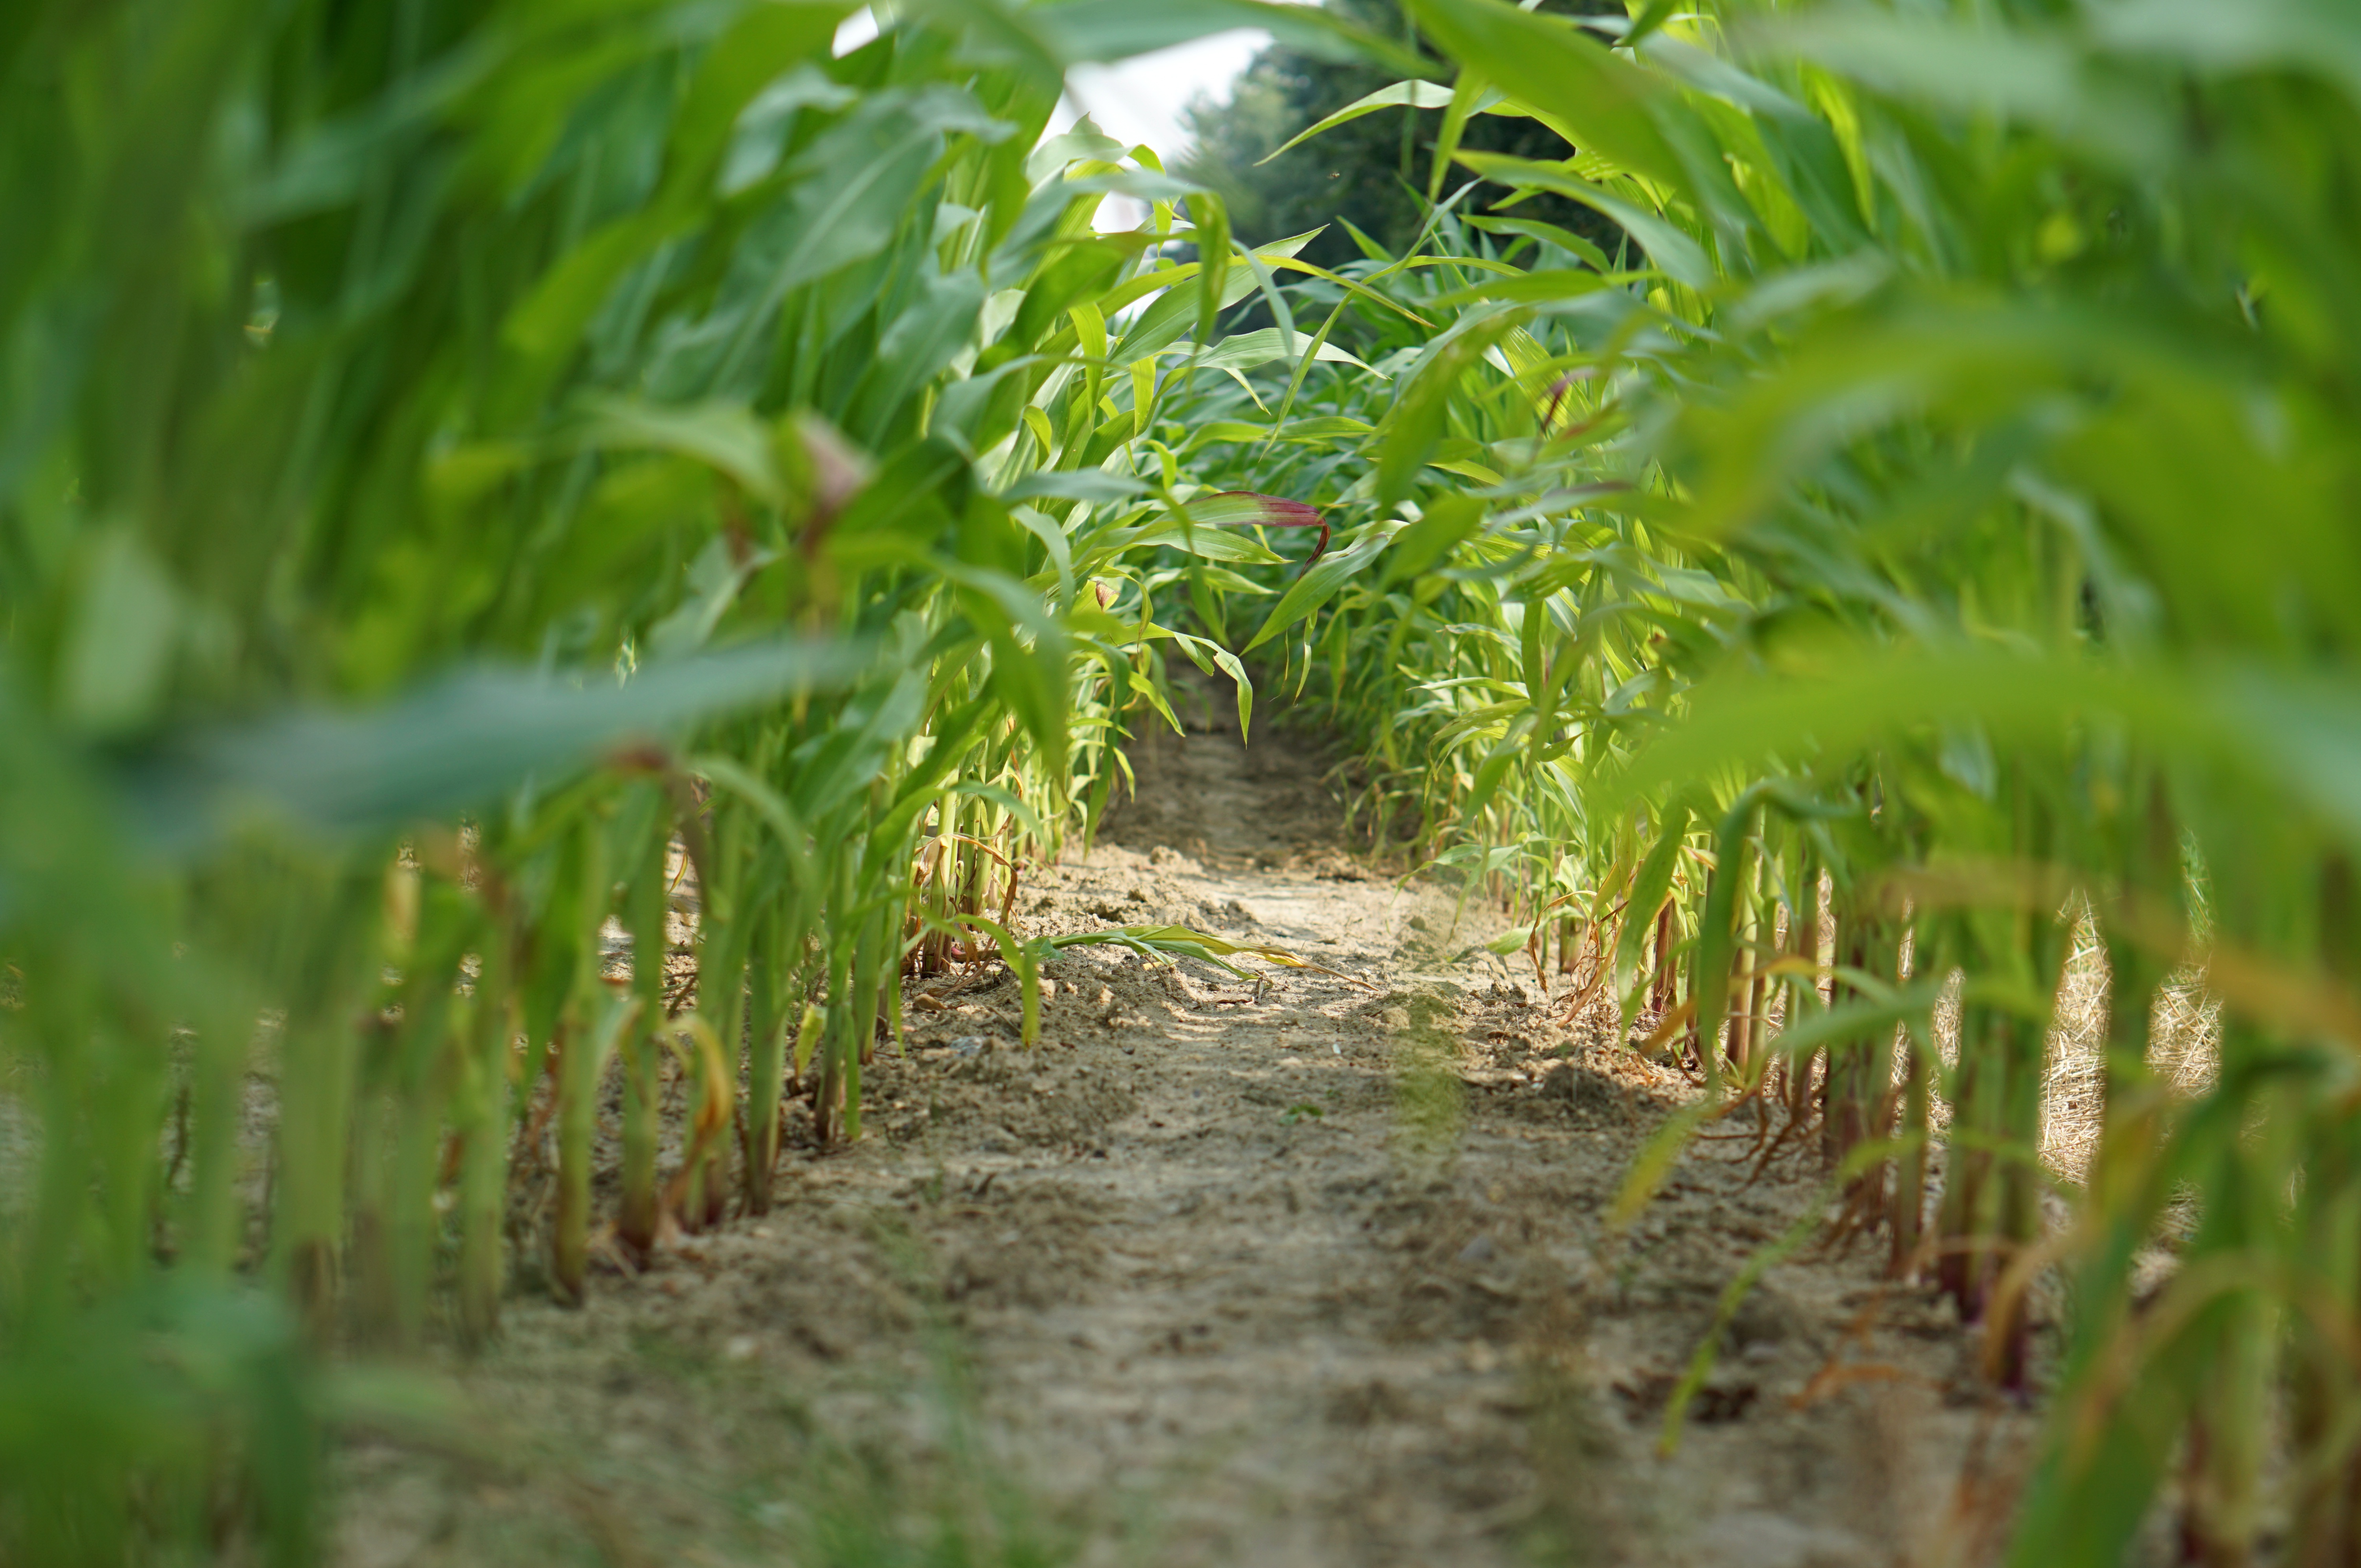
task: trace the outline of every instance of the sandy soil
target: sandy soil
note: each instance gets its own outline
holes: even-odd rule
[[[1745,1299],[1674,1456],[1656,1452],[1666,1398],[1746,1260],[1828,1205],[1814,1155],[1779,1156],[1759,1176],[1751,1119],[1691,1146],[1626,1234],[1609,1235],[1603,1219],[1648,1136],[1696,1092],[1678,1072],[1649,1066],[1475,945],[1495,917],[1427,882],[1397,888],[1338,844],[1321,746],[1302,734],[1210,730],[1142,744],[1138,783],[1090,855],[1030,875],[1018,909],[1028,932],[1165,920],[1284,946],[1350,978],[1281,970],[1266,989],[1090,948],[1056,963],[1038,1049],[1017,1047],[1017,990],[1006,977],[936,982],[910,1007],[910,1053],[870,1070],[868,1136],[848,1152],[791,1154],[776,1212],[682,1242],[642,1275],[602,1274],[586,1310],[515,1299],[502,1344],[481,1362],[404,1375],[424,1412],[408,1424],[383,1420],[346,1448],[339,1557],[350,1568],[515,1563],[1345,1564],[1660,1563],[1795,1568],[1981,1561],[2023,1465],[2031,1418],[1971,1393],[1970,1341],[1927,1293],[1883,1286],[1882,1245],[1833,1255],[1801,1247]]]

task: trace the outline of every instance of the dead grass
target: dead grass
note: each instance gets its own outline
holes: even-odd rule
[[[2044,1086],[2042,1156],[2046,1165],[2059,1177],[2078,1184],[2085,1180],[2097,1153],[2103,1115],[2104,1058],[2110,1002],[2110,979],[2104,947],[2091,916],[2077,918],[2056,1004]],[[2205,992],[2202,970],[2185,970],[2175,973],[2159,991],[2151,1021],[2149,1064],[2167,1089],[2178,1098],[2195,1098],[2209,1089],[2219,1068],[2219,1002]]]
[[[2055,1006],[2046,1060],[2042,1113],[2042,1160],[2056,1176],[2077,1186],[2084,1182],[2096,1155],[2103,1125],[2110,981],[2105,948],[2091,913],[2076,914]],[[2175,971],[2158,992],[2151,1022],[2148,1065],[2175,1099],[2194,1099],[2209,1090],[2219,1069],[2220,1003],[2206,991],[2202,969]],[[1947,1068],[1957,1067],[1961,1011],[1961,977],[1955,972],[1948,978],[1930,1016],[1938,1053]],[[1951,1109],[1938,1094],[1931,1117],[1938,1131],[1950,1124]],[[1903,954],[1904,974],[1911,972],[1911,944],[1905,937]],[[1823,924],[1823,951],[1833,939],[1833,926]],[[1905,1051],[1896,1050],[1896,1080],[1905,1066]]]

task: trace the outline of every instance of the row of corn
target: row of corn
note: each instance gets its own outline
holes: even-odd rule
[[[1841,1236],[1878,1236],[1895,1276],[1938,1288],[1979,1334],[1984,1379],[2051,1396],[2048,1437],[2015,1504],[2015,1563],[2114,1564],[2160,1527],[2204,1563],[2361,1563],[2361,752],[2360,301],[2361,33],[2345,7],[2268,0],[2223,10],[2149,0],[1801,6],[1730,1],[1575,20],[1482,0],[1408,0],[1424,38],[1456,66],[1378,100],[1426,102],[1428,230],[1401,255],[1367,242],[1348,278],[1394,308],[1314,280],[1293,290],[1293,328],[1378,373],[1230,395],[1201,425],[1200,471],[1333,503],[1341,550],[1389,541],[1286,649],[1285,676],[1362,740],[1355,809],[1378,845],[1450,865],[1521,913],[1498,949],[1577,1012],[1613,1003],[1633,1046],[1687,1060],[1708,1096],[1668,1137],[1733,1116],[1769,1161],[1806,1148],[1828,1168]],[[2039,1161],[2061,973],[2086,921],[2108,971],[2097,1153],[2071,1182]],[[2174,1081],[2159,1022],[2192,972],[2223,1006],[2212,1069],[2191,1093]],[[1555,163],[1458,150],[1464,126],[1482,114],[1537,115],[1569,145]],[[1533,197],[1571,200],[1602,224],[1543,222]]]
[[[862,1066],[899,1038],[905,980],[995,951],[1031,972],[1008,914],[1024,862],[1088,831],[1123,775],[1118,743],[1141,722],[1166,722],[1165,660],[1244,669],[1175,620],[1183,577],[1278,562],[1255,523],[1301,524],[1304,509],[1207,491],[1154,433],[1197,381],[1256,367],[1259,340],[1224,341],[1224,313],[1297,263],[1288,245],[1249,252],[1146,150],[1052,125],[1066,68],[1187,37],[1121,5],[915,7],[881,19],[838,0],[28,1],[0,23],[0,1559],[65,1565],[220,1550],[306,1562],[317,1549],[321,1423],[357,1415],[316,1372],[327,1347],[485,1341],[520,1282],[579,1301],[598,1245],[642,1259],[663,1233],[769,1206],[791,1115],[823,1146],[861,1135]],[[1312,12],[1280,25],[1407,59]],[[592,1201],[603,1127],[620,1140],[613,1202]],[[1111,197],[1148,216],[1101,233]]]
[[[1176,652],[1247,685],[1235,649],[1369,740],[1361,806],[1377,833],[1521,906],[1523,959],[1695,1062],[1709,1117],[1749,1113],[1820,1146],[1846,1216],[1983,1327],[1990,1378],[2053,1390],[2048,1449],[2017,1504],[2020,1562],[2115,1563],[2164,1500],[2203,1561],[2361,1562],[2361,1141],[2356,891],[2354,424],[2361,40],[2319,0],[1826,6],[1650,2],[1582,23],[1494,0],[1411,0],[1430,60],[1298,6],[908,4],[865,44],[845,5],[521,0],[59,4],[0,22],[0,192],[27,223],[0,253],[0,951],[9,1245],[0,1262],[0,1540],[31,1562],[115,1562],[157,1541],[310,1552],[323,1392],[305,1340],[488,1334],[516,1269],[583,1291],[601,1096],[620,1085],[619,1247],[769,1201],[791,1077],[821,1139],[858,1135],[862,1060],[895,1032],[904,976],[990,946],[1023,972],[1035,953],[1004,918],[1024,859],[1088,829]],[[1335,270],[1231,240],[1218,205],[1090,132],[1045,139],[1063,70],[1242,20],[1426,77],[1429,227],[1416,247]],[[2111,972],[2104,1121],[2086,1185],[2065,1191],[2039,1164],[2042,1073],[2076,920],[2099,931]],[[2217,1071],[2194,1097],[2170,1091],[2148,1050],[2158,989],[2191,963],[2224,1004]],[[1460,151],[1472,115],[1537,115],[1572,149],[1554,164]],[[552,1149],[545,1262],[512,1245],[513,1193]],[[1320,559],[1283,568],[1265,531],[1319,521]],[[1535,218],[1517,192],[1550,193],[1599,214],[1579,232]],[[2065,1279],[2058,1332],[2036,1332],[2033,1284]],[[1144,204],[1136,230],[1099,231],[1108,194]]]

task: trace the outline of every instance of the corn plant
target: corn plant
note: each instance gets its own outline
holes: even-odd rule
[[[0,19],[0,190],[17,222],[0,251],[0,1016],[11,1222],[0,1273],[0,1543],[30,1562],[97,1562],[252,1536],[280,1562],[312,1552],[325,1350],[489,1338],[520,1281],[576,1301],[590,1289],[591,1154],[603,1094],[620,1090],[620,1252],[773,1201],[790,1083],[824,1143],[860,1136],[862,1067],[897,1034],[904,979],[996,950],[1023,976],[1047,949],[1009,922],[1025,861],[1092,829],[1174,651],[1253,692],[1242,652],[1368,739],[1371,828],[1517,907],[1535,978],[1695,1065],[1712,1115],[1754,1110],[1767,1150],[1811,1141],[1898,1273],[1930,1275],[1982,1329],[1994,1382],[2038,1377],[2026,1287],[2053,1265],[2073,1278],[2048,1453],[2019,1508],[2020,1560],[2110,1563],[2167,1489],[2207,1561],[2251,1561],[2276,1500],[2305,1563],[2361,1553],[2361,1164],[2356,1162],[2351,527],[2355,25],[2324,0],[1644,7],[1578,24],[1492,0],[1414,0],[1449,70],[1302,6],[913,4],[871,44],[835,53],[849,5],[516,0],[52,5]],[[1419,245],[1336,269],[1232,242],[1220,203],[1088,128],[1044,139],[1062,71],[1246,21],[1433,80],[1377,97],[1444,108]],[[2091,916],[2113,974],[2105,1131],[2071,1230],[2040,1234],[2039,1081],[2070,921]],[[2191,960],[2226,1006],[2215,1080],[2176,1099],[2148,1063],[2153,998]],[[1568,146],[1555,162],[1461,150],[1472,115],[1529,115]],[[1623,235],[1612,247],[1477,196],[1466,177],[1591,207]],[[1158,927],[1104,939],[1225,960],[1218,938]],[[2135,1264],[2169,1229],[2180,1266],[2153,1300],[2135,1299]],[[1140,229],[1102,234],[1094,212],[1117,189],[1150,203]],[[1936,1049],[1938,1000],[1957,986],[1956,1051]]]
[[[1254,473],[1333,511],[1342,538],[1391,538],[1281,649],[1288,671],[1367,742],[1365,806],[1381,842],[1453,862],[1527,921],[1509,944],[1576,1004],[1611,997],[1638,1041],[1691,1061],[1716,1116],[1752,1108],[1773,1142],[1816,1141],[1844,1191],[1846,1233],[1885,1232],[1896,1272],[1931,1277],[1983,1331],[1987,1376],[2020,1387],[2037,1377],[2027,1287],[2052,1266],[2073,1281],[2046,1454],[2019,1505],[2015,1561],[2114,1563],[2161,1497],[2204,1562],[2253,1562],[2274,1503],[2293,1521],[2289,1561],[2349,1563],[2361,1550],[2361,1234],[2354,1161],[2353,883],[2356,556],[2352,289],[2360,38],[2345,6],[2267,0],[2224,11],[2157,0],[1901,5],[1631,5],[1629,17],[1563,19],[1494,0],[1411,0],[1408,9],[1449,63],[1354,107],[1444,103],[1421,244],[1293,291],[1290,365],[1197,426],[1201,474]],[[2070,1229],[2043,1234],[2039,1160],[2043,1058],[2072,919],[2096,919],[2112,971],[2105,1131]],[[2148,1065],[2151,1009],[2169,970],[2197,961],[2228,1012],[2213,1084],[2176,1099]],[[1555,161],[1460,150],[1476,114],[1532,115],[1565,140]],[[1565,197],[1614,220],[1613,246],[1521,215],[1523,193]],[[2152,1300],[2135,1297],[2134,1262],[2158,1237],[2176,1238],[2178,1269]],[[1386,378],[1322,370],[1312,345],[1350,350]],[[1937,1049],[1937,1003],[1957,985],[1956,1055]],[[1475,176],[1513,193],[1484,205]]]
[[[388,0],[281,5],[115,3],[16,5],[0,25],[0,197],[20,216],[0,253],[0,956],[10,1223],[0,1257],[0,1555],[60,1564],[249,1541],[281,1563],[313,1554],[325,1352],[488,1340],[521,1282],[579,1302],[602,1224],[622,1258],[774,1198],[787,1088],[799,1086],[822,1144],[860,1137],[862,1066],[899,1037],[902,983],[1004,940],[1023,863],[1092,828],[1136,723],[1167,721],[1162,647],[1246,677],[1228,651],[1168,625],[1169,586],[1201,564],[1278,561],[1241,523],[1306,521],[1276,496],[1213,496],[1149,435],[1174,365],[1245,359],[1220,324],[1294,249],[1240,250],[1213,202],[1090,128],[1046,136],[1064,71],[1245,20],[1398,63],[1403,51],[1317,14],[1237,1],[1152,19],[1126,5],[924,5],[840,55],[837,0]],[[621,1199],[594,1212],[591,1158],[608,1087],[620,1091]],[[1101,233],[1094,214],[1119,189],[1152,204],[1139,229]]]

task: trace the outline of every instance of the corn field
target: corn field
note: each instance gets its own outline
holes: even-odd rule
[[[0,27],[0,1561],[55,1564],[199,1561],[236,1538],[280,1563],[314,1562],[342,1358],[491,1342],[513,1291],[583,1299],[594,1232],[631,1254],[774,1202],[788,1085],[808,1086],[819,1145],[862,1138],[863,1066],[898,1047],[906,980],[994,961],[1027,988],[1051,948],[1013,916],[1026,869],[1085,841],[1126,780],[1123,742],[1173,719],[1171,661],[1322,712],[1360,753],[1354,810],[1383,856],[1443,870],[1514,913],[1498,953],[1699,1081],[1659,1145],[1723,1124],[1819,1151],[1841,1230],[1954,1299],[1991,1386],[2043,1399],[2048,1436],[2013,1522],[2012,1563],[2112,1564],[2168,1497],[2191,1562],[2361,1564],[2361,12],[2335,0],[1631,0],[1629,16],[1571,17],[1500,0],[1409,0],[1420,46],[1257,0],[906,0],[841,52],[842,0],[21,0]],[[1088,127],[1049,136],[1065,72],[1243,25],[1392,69],[1407,83],[1346,112],[1438,108],[1421,245],[1334,269],[1235,240],[1217,198]],[[2103,962],[2103,1062],[2092,1148],[2064,1174],[2042,1161],[2048,1045],[2078,930]],[[1473,115],[1531,115],[1568,144],[1554,163],[1460,149]],[[2213,1068],[2194,1079],[2150,1047],[2192,993],[2220,1012]],[[620,1077],[620,1195],[592,1201],[602,1089]],[[2065,1282],[2064,1348],[2035,1355],[2026,1303],[2039,1280]],[[1520,213],[1546,192],[1609,219],[1612,247]],[[1103,938],[1224,961],[1241,948],[1163,927]],[[511,1199],[528,1175],[555,1181],[548,1214],[521,1229]]]

